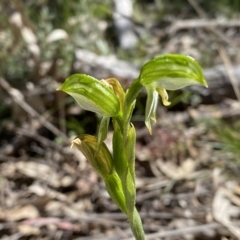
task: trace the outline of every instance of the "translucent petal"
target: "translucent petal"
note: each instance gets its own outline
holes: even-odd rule
[[[156,112],[158,100],[158,92],[155,90],[151,88],[147,88],[147,100],[145,114],[145,124],[148,129],[151,135],[152,133],[151,124],[151,120],[153,120],[155,124],[156,120]]]

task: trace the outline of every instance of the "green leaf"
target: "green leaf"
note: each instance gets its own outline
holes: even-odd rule
[[[143,228],[141,219],[139,214],[135,206],[134,210],[133,215],[131,219],[129,219],[129,222],[131,226],[132,231],[135,237],[135,239],[140,240],[145,240],[145,236]]]
[[[136,138],[136,132],[133,124],[130,124],[130,125],[127,138],[125,144],[125,148],[127,160],[128,162],[129,170],[131,174],[135,185],[135,156]]]
[[[83,74],[74,74],[65,80],[64,84],[58,89],[63,91],[67,93],[73,97],[78,103],[81,107],[85,109],[99,114],[105,117],[110,117],[117,116],[120,110],[120,104],[118,98],[114,92],[109,84],[105,81],[100,81],[90,76]]]
[[[185,55],[171,54],[167,54],[155,58],[146,63],[142,68],[140,74],[139,78],[142,85],[146,87],[157,88],[162,88],[168,90],[176,90],[192,84],[198,84],[203,85],[207,88],[207,83],[204,78],[202,70],[198,63],[194,59],[190,57]]]
[[[127,215],[126,200],[124,195],[121,181],[118,175],[117,175],[115,171],[114,173],[104,178],[103,178],[108,192],[113,201],[114,201],[121,210],[121,211]]]
[[[136,192],[135,183],[134,179],[129,169],[130,168],[127,168],[123,176],[123,182],[122,180],[123,189],[126,201],[126,204],[128,216],[131,220],[133,217],[133,216],[135,205]]]

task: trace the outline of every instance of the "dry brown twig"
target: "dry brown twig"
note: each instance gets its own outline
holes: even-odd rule
[[[187,29],[210,28],[208,27],[214,28],[218,27],[227,28],[236,27],[240,27],[240,22],[238,19],[225,21],[216,20],[198,19],[191,19],[189,20],[178,20],[171,25],[168,30],[169,34],[170,32],[171,34],[181,30]]]
[[[207,19],[205,20],[209,21],[207,15],[198,3],[194,0],[188,0],[188,1],[197,13],[202,19]],[[213,27],[215,26],[207,25],[206,24],[206,29],[207,29],[216,35],[220,39],[226,43],[230,45],[232,44],[230,40],[226,37],[219,31],[215,28]]]
[[[54,149],[61,153],[66,154],[70,152],[58,144],[50,140],[49,139],[38,134],[37,133],[34,129],[31,131],[24,129],[19,129],[17,133],[21,135],[26,136],[32,138],[37,141],[41,143],[46,147],[49,147]]]
[[[62,132],[46,119],[41,115],[25,101],[23,94],[18,90],[10,86],[10,84],[4,79],[0,77],[0,84],[2,87],[2,88],[6,90],[14,101],[15,102],[29,114],[32,118],[37,119],[40,123],[57,136],[61,136],[63,138],[64,142],[70,144],[69,138]]]
[[[151,234],[147,234],[146,236],[146,240],[150,240],[162,238],[171,237],[181,236],[187,234],[193,234],[205,232],[208,230],[218,229],[224,227],[219,223],[215,222],[211,222],[213,223],[204,224],[196,226],[186,227],[181,229],[177,229],[165,231],[162,231],[157,233]],[[102,237],[95,238],[91,237],[92,238],[86,237],[81,237],[81,240],[104,240],[106,239],[106,235],[105,237],[102,238]],[[114,236],[112,237],[108,237],[108,240],[114,240],[119,239],[119,240],[121,239],[115,236]],[[134,240],[134,238],[126,238],[123,240]],[[76,238],[73,240],[80,240],[80,238]],[[237,225],[239,225],[240,224],[238,221]]]

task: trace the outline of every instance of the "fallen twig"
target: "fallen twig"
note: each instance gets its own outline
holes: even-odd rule
[[[232,85],[236,96],[239,102],[240,102],[240,91],[237,84],[237,80],[233,70],[231,62],[223,46],[219,46],[219,51],[220,57],[221,57],[224,64],[225,64],[227,73],[230,81]]]
[[[32,138],[37,141],[41,143],[46,147],[50,147],[57,150],[58,151],[64,154],[71,152],[67,150],[60,145],[55,143],[55,142],[48,139],[38,134],[37,133],[37,132],[33,130],[34,131],[28,131],[25,129],[19,129],[17,132],[18,134]]]
[[[200,19],[196,19],[180,20],[178,19],[177,21],[172,24],[169,28],[168,32],[170,33],[174,33],[181,30],[190,29],[208,28],[210,27],[214,28],[218,27],[227,28],[236,27],[240,27],[240,21],[239,19],[223,21],[222,20],[218,20]]]
[[[186,227],[181,229],[177,229],[165,231],[160,232],[146,235],[146,239],[149,240],[155,239],[158,238],[170,237],[182,235],[187,234],[192,234],[199,233],[203,232],[207,230],[214,229],[222,228],[223,227],[220,223],[214,222],[210,223],[196,226]],[[129,239],[124,239],[127,240],[135,240],[132,238],[127,238]],[[240,224],[239,222],[238,225]]]
[[[61,136],[65,142],[69,144],[70,143],[69,138],[51,123],[48,121],[43,117],[33,108],[26,102],[22,93],[18,90],[10,86],[10,84],[4,79],[0,77],[0,84],[9,94],[16,103],[21,107],[32,117],[36,119],[49,130],[57,136]]]

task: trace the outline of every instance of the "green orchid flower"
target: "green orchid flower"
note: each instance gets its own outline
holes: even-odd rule
[[[202,70],[198,63],[192,58],[188,56],[175,54],[168,54],[161,56],[157,57],[146,63],[141,69],[140,75],[138,79],[140,84],[146,88],[148,97],[147,100],[145,116],[145,123],[150,133],[152,132],[151,127],[151,120],[154,124],[156,121],[156,112],[158,101],[158,95],[160,95],[162,99],[163,104],[167,106],[171,104],[168,100],[168,95],[166,90],[176,90],[185,87],[189,85],[196,84],[203,85],[207,88],[207,83],[204,78]]]

